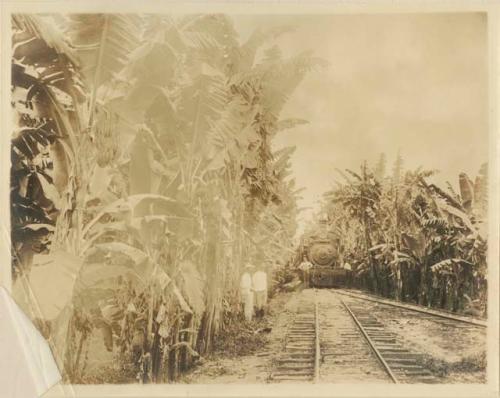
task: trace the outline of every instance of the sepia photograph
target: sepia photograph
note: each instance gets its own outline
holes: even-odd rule
[[[488,383],[488,289],[499,289],[489,273],[489,204],[492,169],[489,22],[488,12],[440,12],[312,14],[288,13],[249,14],[233,12],[173,13],[59,12],[18,12],[10,14],[10,39],[10,140],[10,269],[13,297],[49,344],[65,385],[215,384],[484,385]]]

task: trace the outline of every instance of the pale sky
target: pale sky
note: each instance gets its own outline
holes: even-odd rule
[[[274,15],[232,16],[243,40],[258,26],[295,25],[296,30],[281,37],[277,42],[286,57],[308,49],[331,64],[326,70],[310,73],[299,87],[281,116],[307,119],[309,124],[285,131],[277,139],[276,146],[297,145],[297,150],[293,158],[293,171],[299,185],[306,188],[300,206],[314,206],[324,191],[330,188],[336,175],[335,168],[351,168],[357,170],[364,159],[373,164],[382,152],[386,152],[389,170],[399,149],[408,168],[422,167],[441,170],[435,181],[441,184],[448,180],[456,185],[459,173],[463,171],[474,177],[482,163],[488,160],[487,18],[485,14],[475,13],[456,14],[285,16]]]

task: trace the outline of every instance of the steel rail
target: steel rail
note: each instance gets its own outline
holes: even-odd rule
[[[391,379],[395,384],[400,384],[397,378],[394,374],[389,366],[379,351],[375,346],[375,345],[357,318],[345,302],[341,298],[340,300],[341,302],[353,319],[356,324],[368,343],[371,349],[374,353],[379,361],[380,362]]]
[[[358,299],[363,300],[374,302],[407,310],[421,313],[441,318],[448,319],[455,321],[474,325],[478,327],[487,327],[487,323],[485,322],[474,319],[468,319],[464,317],[458,316],[435,310],[430,310],[426,308],[420,308],[410,304],[395,302],[391,302],[386,299],[384,299],[368,296],[362,296],[361,294],[345,291],[340,290],[336,290],[336,293]]]
[[[315,304],[315,354],[314,377],[314,383],[319,383],[320,379],[320,341],[319,324],[318,305],[316,293],[316,288],[315,291],[314,298]]]

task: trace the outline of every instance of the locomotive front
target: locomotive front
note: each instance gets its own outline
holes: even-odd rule
[[[307,256],[313,265],[311,272],[311,287],[343,287],[348,283],[350,270],[344,269],[342,266],[336,246],[334,241],[330,239],[326,239],[316,238],[309,241],[306,248]]]

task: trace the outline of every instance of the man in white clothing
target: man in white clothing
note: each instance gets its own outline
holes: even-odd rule
[[[311,262],[309,261],[305,255],[304,255],[302,263],[300,264],[298,268],[302,271],[304,287],[307,288],[310,286],[310,271],[313,266]]]
[[[240,286],[241,302],[242,300],[244,316],[246,321],[251,321],[253,316],[254,306],[254,297],[252,287],[252,280],[251,271],[253,267],[251,264],[247,264],[243,273],[241,277]]]
[[[253,275],[252,278],[252,284],[255,296],[256,316],[260,318],[263,317],[265,310],[265,306],[267,302],[267,274],[264,270],[262,264]]]

